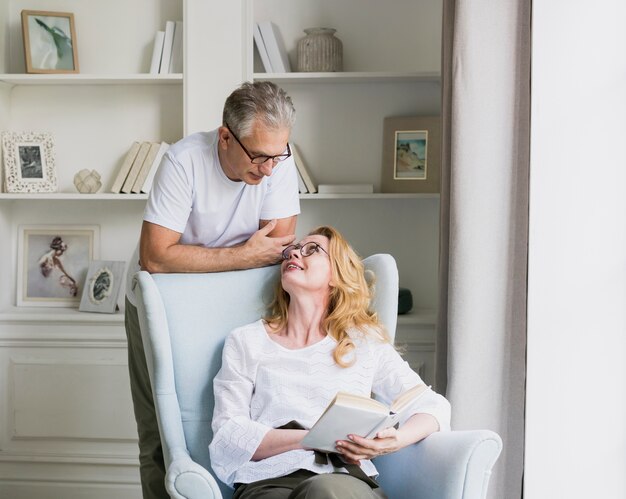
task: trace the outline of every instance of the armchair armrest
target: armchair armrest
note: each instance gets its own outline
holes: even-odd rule
[[[166,490],[172,498],[179,499],[222,499],[222,495],[216,481],[210,473],[204,468],[195,462],[187,455],[181,455],[179,454],[168,467],[165,480]]]
[[[484,499],[493,467],[502,449],[502,440],[496,433],[487,430],[468,431],[436,432],[417,444],[408,447],[398,452],[377,458],[375,464],[380,474],[378,481],[390,497],[414,497],[419,494],[420,499]]]

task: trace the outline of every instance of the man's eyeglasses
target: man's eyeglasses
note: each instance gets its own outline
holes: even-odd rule
[[[274,163],[277,163],[285,160],[291,156],[292,154],[289,144],[287,144],[287,149],[285,153],[278,155],[272,156],[262,155],[254,156],[249,152],[236,135],[232,131],[228,124],[224,124],[230,133],[241,147],[250,160],[254,164],[263,164],[270,160]]]
[[[318,244],[314,242],[308,242],[302,245],[298,244],[288,246],[283,250],[282,255],[283,260],[288,260],[292,251],[295,250],[299,250],[301,255],[304,257],[308,257],[317,252],[322,251],[329,256],[328,252],[325,250]]]

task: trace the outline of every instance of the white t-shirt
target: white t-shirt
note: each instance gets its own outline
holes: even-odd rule
[[[286,218],[300,213],[297,173],[292,157],[277,164],[269,177],[265,177],[259,185],[249,185],[242,181],[232,181],[225,174],[220,164],[218,154],[218,135],[217,130],[193,134],[172,145],[164,156],[155,177],[144,215],[144,220],[181,233],[180,243],[208,247],[229,247],[245,241],[259,228],[259,220],[266,220]],[[136,300],[131,288],[132,277],[139,268],[138,248],[137,247],[129,265],[126,293],[130,302],[135,306]]]
[[[287,349],[270,338],[261,320],[234,330],[226,340],[222,355],[222,366],[214,380],[215,406],[212,419],[213,439],[209,446],[212,468],[220,480],[231,486],[235,483],[247,483],[288,474],[299,469],[305,469],[318,473],[331,473],[339,471],[330,464],[316,464],[314,451],[301,449],[289,451],[257,461],[251,459],[267,432],[294,420],[306,427],[311,427],[323,412],[339,390],[369,397],[373,392],[385,403],[389,403],[404,391],[423,382],[390,344],[365,336],[356,330],[348,331],[357,348],[347,355],[356,356],[356,363],[344,369],[335,363],[333,356],[337,343],[330,335],[315,344],[299,349]],[[446,399],[429,389],[423,396],[414,401],[400,423],[417,413],[431,414],[438,422],[442,432],[450,429],[450,405]],[[361,467],[369,477],[378,474],[371,460],[362,460]]]

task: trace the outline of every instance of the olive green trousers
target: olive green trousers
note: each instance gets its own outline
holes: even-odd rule
[[[233,499],[386,499],[386,496],[381,488],[372,489],[366,482],[345,473],[317,474],[307,470],[300,470],[285,476],[267,479],[247,484],[241,484],[237,486]]]
[[[153,397],[138,318],[137,309],[126,298],[125,307],[125,324],[128,346],[128,361],[131,391],[139,441],[139,453],[141,485],[144,499],[169,499],[165,486],[165,468]]]

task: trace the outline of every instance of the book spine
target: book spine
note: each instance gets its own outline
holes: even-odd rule
[[[162,74],[167,74],[169,71],[170,62],[172,51],[175,27],[175,21],[167,21],[165,30],[164,41],[159,73]]]
[[[155,35],[151,64],[150,69],[150,74],[159,74],[160,64],[163,48],[163,44],[165,35],[165,31],[157,31]]]
[[[171,61],[170,65],[169,72],[178,74],[183,73],[183,21],[176,21],[175,26],[174,36],[172,48]]]
[[[266,73],[272,73],[273,71],[267,51],[260,29],[259,24],[255,22],[254,29],[254,39],[255,43]]]
[[[290,71],[285,65],[273,26],[271,22],[267,21],[263,21],[258,23],[269,58],[271,66],[275,72],[282,73]]]
[[[159,150],[152,164],[141,189],[141,193],[149,193],[153,183],[154,177],[164,155],[167,151],[169,147],[169,144],[165,142],[161,142]]]

